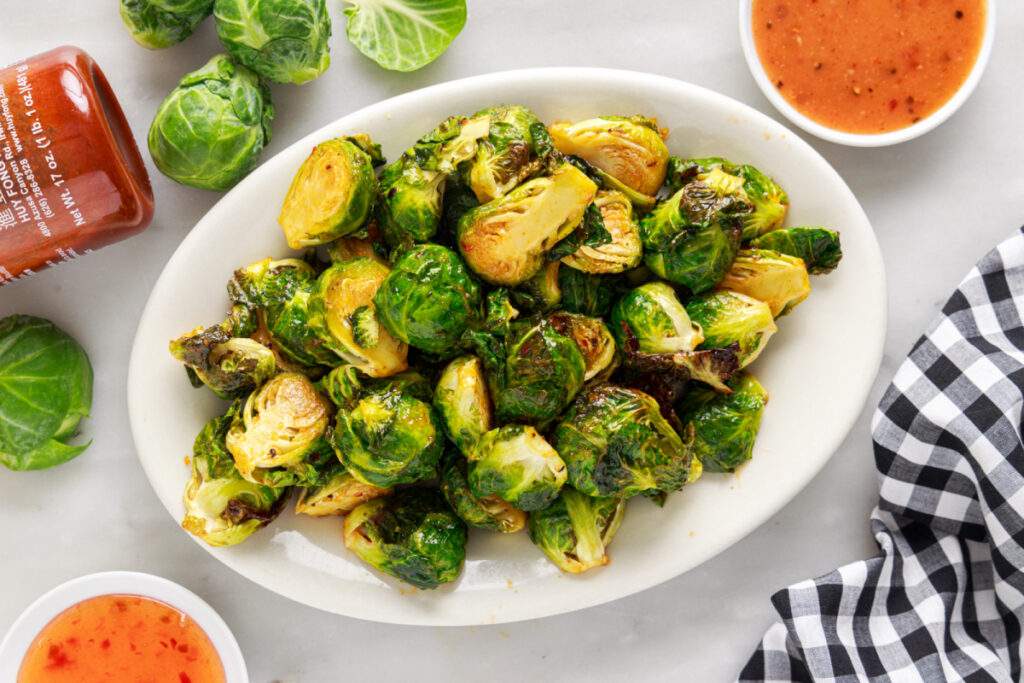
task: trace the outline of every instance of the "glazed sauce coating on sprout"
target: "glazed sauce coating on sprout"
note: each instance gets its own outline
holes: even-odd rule
[[[221,661],[206,633],[191,618],[167,604],[144,597],[128,595],[105,595],[85,600],[67,609],[45,626],[30,646],[19,672],[18,683],[79,683],[87,681],[169,681],[173,683],[224,683],[225,678]]]
[[[973,69],[983,41],[986,18],[986,0],[753,0],[753,32],[758,54],[767,74],[778,91],[794,107],[817,122],[834,129],[857,133],[881,133],[908,127],[939,109],[954,95]]]

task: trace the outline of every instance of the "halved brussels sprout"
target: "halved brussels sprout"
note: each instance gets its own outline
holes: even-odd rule
[[[352,138],[340,137],[317,144],[296,173],[287,193],[278,219],[290,248],[297,249],[323,244],[358,230],[369,216],[376,195],[377,185],[371,156]]]
[[[598,274],[619,273],[637,266],[642,258],[642,247],[638,227],[633,218],[633,209],[628,199],[620,192],[602,190],[597,193],[594,203],[599,209],[605,227],[611,238],[610,242],[597,246],[582,245],[572,254],[563,258],[562,262],[568,266],[585,272]]]
[[[682,380],[694,380],[706,383],[719,391],[728,393],[727,381],[735,374],[739,366],[736,346],[690,351],[681,351],[662,353],[646,353],[639,350],[637,340],[630,329],[623,328],[622,350],[624,357],[624,367],[630,373],[645,378],[653,376],[661,376],[663,382],[674,384]]]
[[[622,498],[598,498],[585,495],[569,487],[565,487],[558,498],[549,507],[531,514],[529,521],[529,532],[531,540],[561,570],[571,573],[579,573],[608,563],[607,548],[619,527],[625,510],[626,499]]]
[[[558,307],[561,300],[561,294],[559,282],[560,261],[552,261],[547,264],[531,278],[512,291],[511,295],[516,305],[529,312],[537,313],[549,311]]]
[[[380,314],[373,298],[390,273],[387,266],[375,259],[360,257],[330,266],[319,277],[316,291],[310,302],[309,326],[316,331],[322,343],[345,361],[372,377],[387,377],[407,369],[407,348],[405,343],[397,339],[379,322]]]
[[[751,458],[763,411],[768,399],[768,394],[752,374],[742,373],[730,382],[731,394],[721,394],[703,389],[694,389],[684,397],[679,407],[679,417],[688,428],[692,426],[695,436],[692,449],[706,470],[714,472],[731,472]]]
[[[814,274],[825,274],[837,268],[842,256],[839,232],[819,227],[794,227],[766,233],[750,242],[750,248],[770,250],[800,258],[804,261],[809,273]]]
[[[754,209],[743,217],[743,237],[745,241],[780,228],[785,218],[789,203],[787,195],[783,189],[770,178],[753,166],[745,164],[736,164],[718,157],[684,160],[673,157],[669,162],[668,183],[673,191],[695,180],[716,189],[720,196],[734,195],[751,204]]]
[[[479,498],[498,497],[522,511],[533,511],[543,509],[555,499],[566,480],[566,465],[559,455],[534,427],[525,425],[506,425],[485,433],[473,451],[468,468],[468,485],[473,494]]]
[[[332,440],[338,458],[357,479],[365,483],[384,488],[411,483],[436,476],[438,463],[442,455],[444,439],[441,423],[430,403],[430,388],[426,380],[412,372],[384,381],[374,382],[350,410],[339,410]]]
[[[364,502],[390,494],[392,490],[367,484],[356,479],[339,465],[326,482],[321,485],[301,488],[299,498],[295,507],[295,513],[318,517],[340,515],[348,513]]]
[[[218,36],[225,47],[237,60],[265,78],[280,83],[301,84],[316,78],[327,69],[330,63],[329,44],[331,25],[326,0],[286,0],[275,2],[264,0],[215,0],[214,11]]]
[[[449,439],[465,454],[471,453],[482,435],[492,428],[493,421],[491,403],[481,360],[474,356],[463,356],[454,360],[446,366],[435,387],[433,404],[440,415]]]
[[[569,482],[573,488],[590,496],[630,497],[646,491],[674,491],[700,477],[700,463],[693,458],[693,452],[663,416],[657,402],[650,396],[638,390],[605,384],[592,387],[577,398],[553,434],[553,444],[567,465]]]
[[[474,114],[474,118],[490,118],[489,134],[480,140],[475,156],[468,165],[467,172],[468,183],[479,202],[485,203],[503,196],[523,181],[539,172],[544,162],[542,150],[538,149],[536,137],[538,133],[547,137],[543,124],[531,110],[518,105],[503,105],[484,109]]]
[[[185,489],[183,501],[185,513],[182,523],[183,528],[212,546],[226,546],[238,544],[274,519],[280,511],[286,497],[287,488],[276,488],[247,481],[236,471],[233,459],[225,444],[225,438],[239,408],[236,403],[225,415],[214,418],[207,423],[196,437],[191,458],[191,477]]]
[[[199,327],[170,342],[170,353],[178,360],[184,363],[189,376],[197,386],[206,385],[220,398],[229,399],[245,396],[277,372],[277,363],[272,351],[255,340],[244,337],[231,337],[230,322],[206,328]]]
[[[807,269],[802,259],[766,249],[743,249],[739,254],[719,284],[721,288],[744,294],[768,304],[773,316],[778,317],[787,313],[808,297],[811,290]]]
[[[621,349],[627,348],[627,333],[634,337],[639,350],[644,353],[669,353],[694,350],[705,340],[700,325],[694,323],[670,286],[662,282],[650,282],[628,292],[613,307],[610,320],[612,332]]]
[[[415,246],[404,252],[381,284],[374,297],[377,313],[385,328],[395,337],[417,348],[439,356],[449,356],[456,352],[458,343],[469,324],[478,319],[481,302],[480,288],[455,252],[435,243]]]
[[[329,422],[330,408],[324,398],[318,393],[309,379],[299,373],[282,373],[272,378],[247,398],[241,411],[234,418],[226,437],[226,446],[233,456],[238,472],[247,480],[258,483],[276,483],[286,479],[268,472],[272,470],[287,470],[304,464],[313,453],[323,453],[323,438]]]
[[[617,277],[587,274],[574,268],[564,267],[558,270],[558,284],[560,295],[559,306],[566,311],[594,317],[604,317],[609,313],[622,283],[622,278]]]
[[[377,246],[371,240],[352,237],[343,237],[332,241],[327,246],[326,250],[331,263],[339,263],[361,257],[371,258],[375,260],[382,261],[383,254],[378,252]]]
[[[758,357],[777,328],[769,306],[765,303],[739,293],[726,290],[719,290],[700,295],[687,302],[686,309],[691,319],[703,329],[704,339],[700,347],[704,349],[736,347],[739,367],[746,367]]]
[[[664,183],[669,155],[661,132],[655,121],[637,116],[631,117],[608,116],[584,120],[576,123],[556,122],[548,128],[556,147],[562,153],[580,157],[597,168],[603,170],[629,187],[645,195],[654,195]]]
[[[470,490],[467,478],[467,460],[456,452],[451,452],[443,467],[441,478],[441,490],[449,504],[459,517],[471,526],[506,533],[514,533],[526,526],[527,514],[496,495],[479,498]]]
[[[579,170],[568,164],[562,164],[549,176],[530,180],[500,198],[468,211],[458,222],[458,246],[469,267],[491,284],[514,286],[534,276],[543,266],[545,253],[570,233],[582,219],[587,207],[596,195],[597,186]]]
[[[565,312],[556,312],[547,317],[551,325],[561,334],[568,337],[574,341],[582,354],[585,364],[584,381],[588,381],[601,373],[608,371],[614,364],[616,352],[615,340],[601,319]]]
[[[458,576],[464,561],[467,530],[465,523],[450,510],[440,492],[435,489],[411,488],[398,491],[390,496],[374,499],[357,507],[344,518],[344,540],[346,547],[371,566],[420,589],[431,589],[455,580]]]
[[[140,45],[149,49],[165,48],[178,43],[189,37],[198,25],[212,13],[213,0],[120,0],[120,13],[122,20],[136,42]]]

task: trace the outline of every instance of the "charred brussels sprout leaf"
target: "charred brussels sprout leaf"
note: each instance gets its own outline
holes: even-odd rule
[[[583,357],[585,365],[584,381],[588,381],[602,373],[610,374],[610,368],[614,366],[616,347],[615,340],[601,319],[564,312],[555,312],[546,319],[559,333],[573,340]]]
[[[768,394],[752,374],[742,373],[729,383],[733,393],[726,395],[703,389],[695,389],[686,395],[679,407],[679,417],[688,427],[692,426],[695,436],[693,451],[709,472],[731,472],[751,458],[763,411],[768,399]]]
[[[491,403],[481,361],[476,356],[463,356],[454,360],[446,366],[435,387],[433,403],[440,415],[449,439],[465,454],[471,453],[482,435],[491,429],[493,421]]]
[[[548,128],[557,149],[564,154],[577,156],[634,190],[645,195],[654,195],[662,185],[665,178],[669,153],[655,121],[641,117],[606,116],[572,123],[556,122]]]
[[[556,501],[543,510],[532,513],[529,520],[529,532],[531,540],[561,570],[571,573],[579,573],[608,563],[607,548],[619,527],[625,510],[625,498],[597,498],[585,495],[569,487],[565,487]]]
[[[598,385],[580,395],[554,433],[553,444],[568,466],[568,481],[576,490],[591,496],[629,497],[647,491],[675,491],[700,476],[700,463],[694,459],[692,450],[664,418],[656,401],[650,396],[638,390],[611,385]]]
[[[295,509],[296,514],[303,514],[316,517],[342,515],[351,511],[364,502],[390,494],[390,489],[373,486],[357,480],[338,463],[336,467],[332,469],[332,473],[323,484],[302,488]]]
[[[706,349],[736,347],[740,369],[746,367],[758,357],[777,328],[769,306],[765,303],[742,294],[725,290],[719,290],[700,295],[687,302],[686,309],[693,321],[703,330],[704,340],[699,348]]]
[[[480,203],[485,203],[503,196],[523,181],[541,171],[546,161],[546,151],[535,138],[535,133],[540,132],[546,135],[543,125],[533,112],[524,107],[516,105],[503,105],[480,110],[473,117],[487,117],[490,121],[489,135],[480,140],[475,157],[468,165],[466,174],[469,185]]]
[[[229,53],[239,62],[265,78],[275,82],[300,84],[316,78],[327,69],[330,63],[329,46],[331,27],[326,0],[215,0],[214,11],[218,36]]]
[[[596,317],[607,316],[619,291],[620,279],[608,276],[591,275],[570,267],[563,267],[558,270],[557,279],[560,296],[560,307],[566,311]]]
[[[272,351],[255,340],[244,337],[232,337],[229,322],[208,328],[198,328],[171,342],[170,349],[172,356],[185,364],[187,371],[221,398],[228,399],[243,397],[261,385],[277,372],[277,363]]]
[[[160,171],[177,182],[204,189],[227,190],[252,170],[262,149],[270,140],[274,111],[269,90],[253,72],[233,62],[225,55],[217,55],[201,68],[185,75],[157,110],[148,134],[148,146],[154,162]]]
[[[529,511],[543,509],[555,499],[566,480],[566,467],[559,455],[533,426],[507,425],[488,432],[482,437],[472,455],[468,470],[468,485],[473,494],[482,499],[497,496],[520,510]]]
[[[385,69],[408,72],[416,70],[432,62],[443,53],[464,27],[467,13],[466,0],[345,0],[346,32],[349,41],[363,54]]]
[[[595,249],[611,243],[612,237],[605,225],[601,212],[595,204],[591,204],[585,210],[582,221],[569,235],[557,243],[546,255],[547,261],[554,261],[569,257],[583,248]]]
[[[498,496],[477,497],[470,489],[467,478],[467,461],[461,456],[453,452],[446,458],[441,477],[441,488],[443,495],[457,515],[471,526],[506,533],[515,533],[526,525],[526,513],[516,508]]]
[[[375,499],[358,506],[346,516],[344,523],[344,540],[346,547],[368,564],[383,572],[421,589],[431,589],[455,580],[460,572],[464,560],[467,531],[466,524],[450,510],[440,492],[435,489],[411,488],[398,491],[390,496]]]
[[[159,49],[169,47],[182,41],[189,37],[198,25],[212,13],[213,0],[120,0],[120,15],[127,29],[138,44],[149,49]]]
[[[397,338],[417,348],[439,356],[449,356],[457,351],[457,345],[468,325],[478,320],[481,301],[480,289],[468,272],[459,256],[451,250],[437,244],[426,244],[413,247],[402,254],[373,297],[377,313],[385,327]]]
[[[662,282],[651,282],[631,290],[616,303],[611,314],[611,328],[621,349],[626,349],[629,335],[635,338],[639,351],[646,353],[668,353],[694,350],[704,339],[700,325],[694,323],[670,286]]]
[[[633,218],[633,209],[628,199],[620,192],[602,190],[598,193],[592,206],[600,214],[603,226],[607,234],[607,239],[600,243],[584,240],[574,252],[561,260],[568,266],[589,273],[604,274],[619,273],[637,266],[642,259],[642,247],[638,227]]]
[[[802,259],[766,249],[745,249],[740,251],[738,256],[720,283],[721,288],[744,294],[767,304],[775,317],[788,313],[810,294],[811,288],[807,269]]]
[[[769,232],[751,241],[750,246],[756,249],[766,249],[802,259],[810,274],[822,274],[830,272],[837,267],[842,257],[839,232],[817,227],[796,227]]]
[[[182,522],[183,528],[212,546],[226,546],[238,544],[274,519],[280,511],[285,498],[286,490],[247,481],[239,475],[232,457],[225,444],[226,435],[239,409],[236,403],[227,413],[208,422],[196,437],[191,458],[191,476],[184,493],[185,516]]]

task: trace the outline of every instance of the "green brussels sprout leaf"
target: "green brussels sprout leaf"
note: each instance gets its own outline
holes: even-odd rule
[[[452,451],[446,459],[442,470],[441,483],[441,490],[449,504],[458,516],[471,526],[506,533],[514,533],[525,527],[527,514],[496,495],[479,498],[470,490],[467,478],[467,462],[465,458]]]
[[[386,69],[398,71],[414,71],[432,62],[443,53],[465,26],[467,12],[465,0],[345,0],[346,34],[349,40],[359,51]]]
[[[765,249],[800,258],[804,261],[809,273],[814,274],[825,274],[835,269],[842,258],[842,253],[839,233],[825,228],[815,227],[794,227],[765,233],[750,242],[750,247],[757,249]]]
[[[481,499],[496,496],[521,510],[532,511],[543,509],[555,499],[566,480],[566,465],[559,455],[534,427],[521,425],[505,425],[485,433],[473,450],[468,469],[468,485],[473,494]]]
[[[159,49],[169,47],[188,38],[199,24],[211,14],[213,9],[213,0],[120,0],[120,15],[126,27],[139,45],[149,49]]]
[[[742,372],[729,383],[732,393],[722,394],[701,388],[688,392],[679,406],[679,418],[688,428],[692,427],[695,437],[693,444],[694,451],[706,470],[714,472],[731,472],[751,458],[763,411],[768,399],[768,394],[752,374]]]
[[[569,487],[565,487],[556,501],[545,509],[531,514],[529,521],[529,533],[532,542],[541,549],[552,562],[566,573],[581,573],[592,568],[602,566],[609,562],[606,549],[621,524],[626,502],[624,498],[597,498],[585,495]]]

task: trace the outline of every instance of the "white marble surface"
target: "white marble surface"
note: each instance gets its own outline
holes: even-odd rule
[[[813,142],[847,180],[872,220],[884,251],[890,292],[886,352],[879,378],[858,423],[826,469],[786,508],[747,538],[702,567],[646,592],[596,608],[538,621],[492,627],[439,629],[386,626],[329,615],[289,602],[233,574],[186,537],[160,505],[138,466],[128,428],[125,391],[127,358],[138,317],[162,264],[217,195],[176,186],[153,172],[158,214],[148,232],[84,259],[0,290],[0,316],[20,311],[49,317],[79,338],[89,352],[96,371],[94,414],[86,427],[95,444],[78,460],[49,472],[0,474],[0,631],[40,593],[73,576],[102,570],[127,569],[159,573],[197,591],[223,615],[238,636],[255,683],[354,680],[560,679],[565,680],[727,680],[735,675],[774,616],[768,598],[780,587],[876,552],[866,521],[876,495],[869,431],[870,414],[892,372],[951,290],[978,257],[1024,221],[1023,119],[1024,5],[1002,1],[995,49],[987,72],[974,96],[954,118],[926,137],[891,149],[860,150]],[[710,87],[777,116],[751,80],[740,53],[735,2],[687,0],[612,2],[605,0],[471,0],[469,25],[445,57],[415,74],[390,74],[361,57],[345,42],[339,1],[330,0],[336,26],[331,67],[324,77],[304,86],[274,88],[278,114],[268,155],[336,117],[386,97],[448,79],[519,67],[580,64],[650,71]],[[122,30],[114,0],[0,2],[0,64],[68,42],[90,51],[108,74],[137,133],[143,134],[158,103],[182,74],[204,62],[218,48],[210,23],[185,44],[154,54],[137,47]]]

